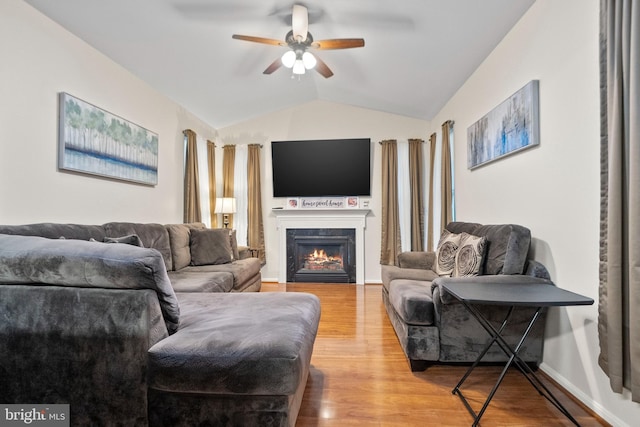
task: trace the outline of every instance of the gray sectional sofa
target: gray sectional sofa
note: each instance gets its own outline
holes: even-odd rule
[[[225,249],[213,248],[211,236],[198,242],[193,237],[202,226],[114,223],[102,225],[44,224],[0,227],[0,401],[4,403],[69,403],[72,425],[173,426],[213,425],[218,426],[294,426],[302,400],[320,316],[320,302],[313,294],[238,292],[259,289],[260,265],[257,259],[238,259],[222,263],[229,248],[233,249],[227,232]]]
[[[114,242],[129,239],[127,243],[155,249],[161,254],[172,285],[176,292],[210,291],[217,292],[259,291],[261,286],[260,261],[249,256],[248,251],[238,249],[235,232],[224,229],[207,229],[203,223],[178,224],[165,225],[152,223],[112,222],[100,225],[45,223],[22,225],[0,225],[0,234],[39,236],[51,239],[71,239],[103,242],[107,241]],[[136,242],[132,241],[131,236],[138,238]]]
[[[453,222],[448,224],[441,240],[450,233],[454,235],[466,234],[478,237],[483,241],[483,255],[477,275],[450,277],[438,273],[436,252],[404,252],[399,255],[399,266],[382,265],[383,299],[387,313],[412,370],[423,370],[430,364],[438,362],[468,363],[475,361],[490,337],[463,305],[446,292],[442,285],[448,282],[475,283],[482,282],[534,283],[551,283],[548,271],[542,264],[528,258],[531,237],[530,230],[522,226],[513,224],[487,225],[465,222]],[[524,345],[520,355],[525,362],[535,366],[541,363],[546,315],[545,310],[535,324]],[[535,309],[521,307],[516,310],[504,335],[511,346],[516,344]],[[505,317],[508,307],[487,305],[478,309],[497,326]],[[508,356],[495,344],[483,358],[484,362],[504,361]]]

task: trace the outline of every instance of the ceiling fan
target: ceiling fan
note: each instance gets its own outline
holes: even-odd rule
[[[319,58],[307,49],[317,49],[322,50],[355,48],[364,46],[364,39],[360,38],[331,39],[315,41],[308,29],[308,9],[301,5],[293,5],[292,16],[292,29],[286,35],[284,41],[274,39],[259,37],[234,34],[232,38],[240,40],[279,46],[288,47],[288,51],[272,63],[264,70],[263,74],[271,74],[282,66],[292,69],[294,75],[304,74],[307,69],[314,69],[326,78],[332,77],[333,71]]]

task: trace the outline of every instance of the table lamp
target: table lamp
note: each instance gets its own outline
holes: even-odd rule
[[[223,214],[223,222],[224,228],[228,228],[229,222],[229,214],[236,213],[236,202],[235,198],[231,197],[225,197],[221,198],[216,198],[216,203],[214,213],[218,214],[219,213]]]

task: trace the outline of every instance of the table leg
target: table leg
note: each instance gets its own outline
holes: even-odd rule
[[[452,394],[456,394],[459,390],[460,386],[465,382],[468,377],[491,347],[497,340],[496,336],[492,336],[492,339],[488,342],[483,350],[474,362],[469,368],[457,384],[452,391]],[[498,331],[498,335],[503,331],[507,324],[509,319],[513,313],[514,307],[512,306],[509,310]],[[467,308],[469,311],[470,309],[468,306]]]
[[[518,354],[543,308],[539,306],[529,322],[518,343],[514,349],[502,338],[502,333],[506,326],[515,307],[511,306],[499,329],[497,329],[483,316],[481,312],[471,305],[463,301],[463,304],[489,334],[491,339],[480,355],[453,390],[452,393],[458,394],[474,418],[473,427],[477,426],[481,418],[506,374],[509,368],[514,362],[519,369],[536,390],[548,400],[570,420],[577,426],[580,425],[575,419],[553,394],[537,377],[531,368],[522,360]],[[460,391],[459,388],[494,343],[497,343],[502,350],[509,358],[498,379],[488,396],[481,410],[476,414],[472,409]]]

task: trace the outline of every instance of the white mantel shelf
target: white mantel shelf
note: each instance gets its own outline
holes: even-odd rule
[[[278,271],[278,282],[286,283],[287,260],[286,247],[286,229],[323,228],[338,228],[355,229],[356,251],[356,284],[364,284],[364,268],[365,252],[364,231],[366,227],[366,217],[371,209],[283,209],[273,208],[272,212],[276,218],[276,225],[278,230],[280,259]]]

